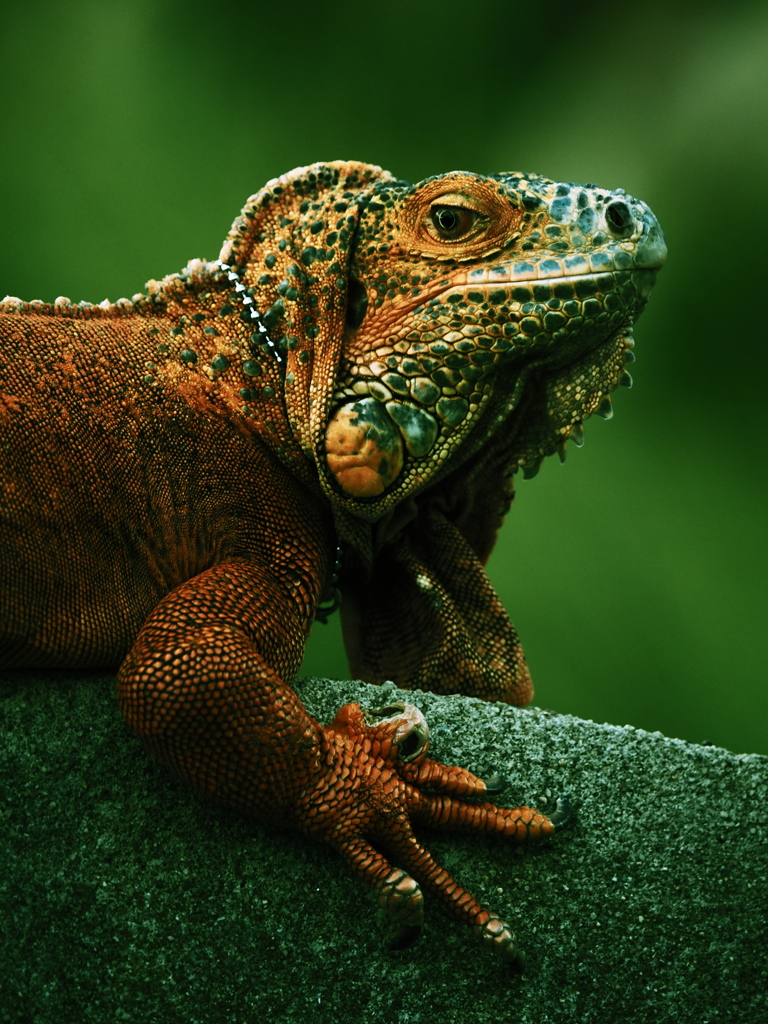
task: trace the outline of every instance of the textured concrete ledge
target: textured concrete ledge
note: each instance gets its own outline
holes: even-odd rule
[[[2,840],[0,844],[0,1021],[56,1024],[123,1021],[164,1024],[209,1024],[321,1020],[356,1024],[508,1021],[530,1024],[589,1022],[758,1022],[768,1020],[768,758],[683,743],[655,734],[460,698],[411,695],[431,722],[434,756],[487,774],[496,770],[511,781],[500,803],[534,802],[536,794],[569,792],[577,817],[552,843],[522,849],[476,837],[429,836],[429,848],[463,885],[512,923],[527,957],[525,974],[517,976],[474,943],[469,932],[430,900],[424,936],[413,949],[392,953],[382,943],[388,928],[363,887],[328,850],[294,835],[271,831],[207,805],[148,758],[125,728],[115,707],[112,678],[6,675],[0,704]],[[398,693],[358,684],[305,680],[296,686],[312,712],[325,721],[348,699],[378,704]]]

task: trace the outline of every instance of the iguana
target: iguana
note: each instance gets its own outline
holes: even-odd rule
[[[511,929],[458,886],[416,839],[411,824],[501,833],[518,840],[552,833],[566,813],[562,805],[550,819],[529,808],[501,809],[483,800],[498,786],[429,759],[423,715],[409,703],[370,710],[347,704],[328,727],[311,718],[289,685],[301,663],[306,636],[326,597],[337,588],[351,671],[365,680],[525,704],[533,692],[519,640],[483,569],[513,495],[512,478],[579,437],[589,414],[611,415],[609,392],[629,381],[633,326],[665,257],[663,235],[649,208],[629,195],[522,174],[447,173],[412,185],[365,163],[334,162],[301,168],[271,182],[247,201],[215,262],[191,261],[182,272],[147,284],[147,293],[98,305],[5,299],[0,308],[0,661],[4,667],[117,668],[121,712],[149,750],[197,789],[233,809],[295,828],[334,847],[412,939],[423,918],[422,886],[438,896],[505,960],[517,955]]]

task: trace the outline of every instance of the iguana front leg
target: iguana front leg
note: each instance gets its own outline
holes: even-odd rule
[[[527,807],[508,810],[478,800],[489,792],[485,783],[464,770],[446,767],[426,758],[427,732],[423,717],[412,705],[399,705],[366,714],[356,705],[346,705],[327,728],[311,717],[286,682],[299,666],[303,645],[303,624],[295,602],[266,567],[236,559],[210,569],[172,591],[150,615],[118,675],[119,702],[125,718],[150,751],[196,789],[232,809],[295,828],[336,848],[356,874],[372,885],[381,904],[403,929],[399,942],[411,939],[423,921],[422,887],[431,892],[505,960],[514,960],[516,951],[511,929],[457,884],[415,837],[413,823],[435,828],[498,833],[517,841],[553,834],[553,822]],[[380,850],[380,846],[394,858],[395,867]]]
[[[215,566],[172,590],[150,614],[118,673],[118,697],[123,716],[151,752],[202,793],[232,808],[269,817],[290,816],[304,782],[319,758],[320,727],[307,713],[293,691],[281,680],[293,677],[302,659],[305,630],[296,606],[268,568],[240,559]]]

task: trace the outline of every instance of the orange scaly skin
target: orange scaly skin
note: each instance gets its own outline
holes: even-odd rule
[[[344,632],[352,669],[363,678],[524,704],[533,693],[520,643],[482,568],[513,495],[511,476],[521,466],[529,475],[594,413],[610,414],[609,392],[628,379],[632,322],[642,309],[665,251],[659,226],[646,206],[628,196],[516,174],[487,177],[456,172],[412,186],[371,165],[337,162],[300,169],[273,181],[247,202],[215,263],[193,261],[182,273],[148,285],[148,294],[97,306],[3,300],[0,311],[0,663],[7,667],[117,668],[121,712],[147,748],[199,791],[246,814],[295,827],[337,849],[412,939],[424,916],[421,886],[431,890],[505,960],[517,956],[510,929],[457,885],[415,838],[411,825],[500,833],[518,841],[551,834],[566,815],[561,807],[551,820],[529,808],[503,809],[482,801],[497,785],[427,759],[427,724],[411,704],[370,711],[349,704],[324,728],[308,714],[289,685],[301,663],[305,637],[332,582],[338,541],[343,551],[339,575]]]

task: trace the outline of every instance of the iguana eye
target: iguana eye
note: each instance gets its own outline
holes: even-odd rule
[[[442,205],[435,205],[430,208],[429,219],[433,228],[440,238],[449,241],[459,240],[468,234],[476,224],[479,216],[477,212],[464,206]]]

